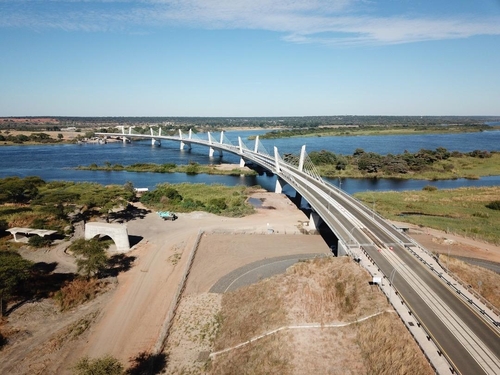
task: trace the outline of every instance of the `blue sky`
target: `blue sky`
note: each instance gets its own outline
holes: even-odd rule
[[[500,0],[301,0],[0,0],[0,116],[276,116],[355,115],[500,115]]]

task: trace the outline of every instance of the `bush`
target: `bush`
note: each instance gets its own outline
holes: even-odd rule
[[[91,300],[97,296],[103,288],[103,282],[93,279],[77,279],[72,281],[61,288],[54,296],[54,298],[59,304],[61,311],[67,310]]]
[[[51,238],[36,235],[29,237],[28,242],[29,245],[36,248],[41,248],[50,246],[52,244],[52,240]]]
[[[73,374],[78,375],[120,375],[124,373],[124,369],[122,364],[115,358],[109,355],[100,358],[92,359],[85,357],[80,360],[73,368]]]
[[[496,200],[487,204],[486,207],[490,209],[496,210],[500,210],[500,200]]]
[[[438,190],[438,188],[434,186],[430,185],[427,185],[423,187],[422,190],[425,191],[432,191],[430,192]]]

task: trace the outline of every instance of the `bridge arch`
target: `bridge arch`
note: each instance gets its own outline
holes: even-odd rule
[[[112,239],[116,246],[116,252],[120,253],[124,253],[130,251],[130,244],[128,235],[128,231],[126,225],[118,224],[113,224],[97,222],[90,222],[85,224],[85,239],[88,240],[100,235],[104,235],[108,236]]]

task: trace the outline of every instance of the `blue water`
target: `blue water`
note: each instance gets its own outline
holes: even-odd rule
[[[193,145],[192,150],[180,151],[178,142],[163,142],[162,147],[152,147],[149,141],[145,140],[129,144],[115,143],[108,144],[12,146],[0,147],[0,177],[37,175],[45,180],[92,181],[104,184],[123,184],[130,180],[136,187],[154,188],[158,183],[168,182],[173,183],[185,182],[194,183],[221,183],[227,185],[260,185],[269,190],[274,190],[275,177],[262,176],[244,177],[208,175],[164,174],[124,172],[78,171],[73,169],[78,166],[94,163],[101,165],[105,163],[128,165],[135,163],[166,163],[185,164],[192,162],[203,164],[218,163],[236,163],[240,160],[234,155],[226,154],[222,157],[209,158],[207,147]],[[269,153],[273,153],[273,146],[277,146],[280,153],[298,153],[305,143],[307,152],[323,150],[344,154],[352,154],[356,148],[383,154],[392,153],[415,152],[422,148],[431,149],[444,147],[451,151],[469,152],[476,149],[492,151],[500,151],[500,131],[486,131],[484,132],[441,135],[360,136],[287,138],[261,141]],[[473,180],[464,179],[441,181],[401,180],[389,179],[343,179],[341,187],[349,193],[370,190],[418,190],[427,185],[433,185],[441,189],[468,186],[493,186],[500,185],[500,175]],[[231,131],[224,134],[234,145],[238,144],[239,135],[247,146],[253,150],[254,143],[246,138],[252,135],[262,134],[262,131]],[[330,182],[339,186],[338,178]]]

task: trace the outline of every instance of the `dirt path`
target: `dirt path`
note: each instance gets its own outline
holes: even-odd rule
[[[115,356],[124,363],[144,351],[151,351],[157,340],[184,270],[186,261],[200,230],[210,233],[266,233],[271,225],[276,233],[294,233],[301,237],[298,226],[308,219],[285,196],[268,193],[257,193],[254,197],[264,199],[265,206],[274,208],[260,209],[256,214],[240,219],[224,218],[200,212],[188,214],[179,214],[179,219],[175,221],[163,221],[154,213],[149,213],[146,217],[128,223],[129,234],[140,236],[144,239],[128,255],[136,257],[133,269],[118,276],[118,288],[100,315],[97,323],[92,327],[87,340],[66,362],[74,362],[84,355],[95,357],[107,354]],[[206,274],[211,274],[221,263],[210,260],[203,265]],[[200,282],[202,288],[208,290],[219,276]],[[230,271],[234,263],[224,263],[226,271],[220,272],[221,276]],[[269,236],[265,240],[275,240],[276,236]],[[61,374],[65,370],[60,368]]]
[[[407,227],[410,229],[408,234],[427,250],[444,254],[450,253],[450,255],[488,260],[493,262],[500,263],[500,247],[492,244],[472,239],[430,228],[422,228],[412,224],[397,222],[392,222],[396,225],[402,227]]]

